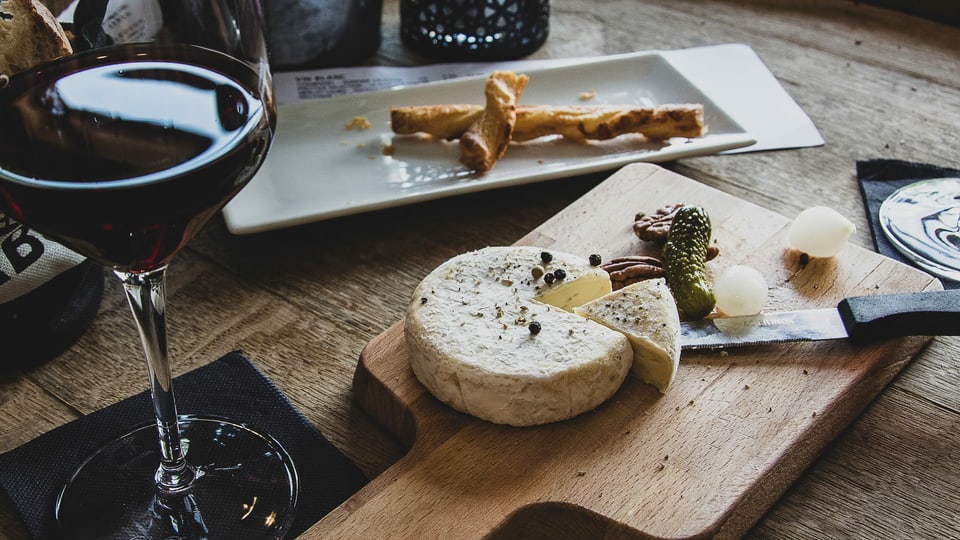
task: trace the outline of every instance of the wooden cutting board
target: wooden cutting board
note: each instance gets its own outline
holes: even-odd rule
[[[309,531],[323,538],[679,538],[738,537],[745,533],[826,446],[912,358],[930,338],[897,338],[857,349],[844,342],[794,343],[718,352],[684,353],[676,380],[666,396],[632,378],[605,405],[572,420],[533,428],[497,426],[457,412],[435,400],[413,376],[405,351],[401,321],[370,342],[362,351],[353,386],[358,403],[411,447],[406,456]],[[941,289],[940,282],[924,273],[851,244],[838,258],[801,263],[797,252],[786,247],[788,219],[651,164],[634,164],[623,169],[517,242],[584,255],[600,252],[605,258],[653,250],[631,233],[632,216],[675,202],[698,203],[710,213],[721,256],[708,265],[713,276],[729,265],[744,263],[761,270],[770,284],[769,310],[832,306],[848,295]]]

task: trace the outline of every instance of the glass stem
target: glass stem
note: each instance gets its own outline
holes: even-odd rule
[[[177,411],[168,359],[165,314],[166,307],[165,292],[165,267],[148,272],[136,273],[116,272],[123,284],[129,304],[137,326],[146,358],[152,400],[159,437],[161,460],[155,479],[161,493],[172,494],[183,491],[191,485],[197,473],[187,464],[181,442],[181,437],[177,421]]]

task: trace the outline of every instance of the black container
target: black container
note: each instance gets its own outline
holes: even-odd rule
[[[400,7],[401,28],[400,32],[403,43],[417,53],[437,59],[457,61],[486,61],[515,59],[528,55],[543,45],[549,35],[549,0],[401,0]]]
[[[275,71],[283,71],[346,66],[361,64],[377,51],[381,43],[382,0],[264,0],[271,68]]]
[[[50,360],[66,350],[83,334],[98,312],[104,287],[104,269],[100,264],[87,259],[78,265],[60,274],[29,292],[11,301],[0,304],[0,374],[30,369]]]

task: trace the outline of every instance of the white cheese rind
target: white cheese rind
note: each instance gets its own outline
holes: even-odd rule
[[[427,275],[415,291],[403,326],[412,371],[435,397],[457,409],[490,422],[520,426],[536,425],[568,419],[599,406],[619,389],[629,370],[633,352],[625,335],[538,299],[546,293],[547,298],[568,308],[611,291],[608,273],[577,256],[551,251],[554,260],[546,264],[539,259],[542,248],[511,246],[485,248],[452,258]],[[548,273],[562,267],[567,277],[550,285],[530,274],[534,266],[542,266]],[[539,333],[532,333],[528,325],[535,320],[541,325]]]
[[[639,282],[620,289],[574,309],[576,313],[623,333],[628,337],[633,348],[633,364],[631,370],[633,375],[665,392],[674,379],[678,368],[681,349],[680,342],[680,321],[674,298],[664,279],[653,279]]]

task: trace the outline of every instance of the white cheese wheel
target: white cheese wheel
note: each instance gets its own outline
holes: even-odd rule
[[[633,359],[629,340],[621,333],[572,313],[571,309],[611,291],[609,274],[580,257],[550,250],[553,260],[542,263],[540,247],[511,246],[486,248],[456,256],[432,271],[415,290],[405,318],[405,337],[412,371],[434,396],[458,410],[490,422],[520,426],[536,425],[564,420],[595,408],[615,393],[627,375]],[[549,284],[531,273],[536,266],[551,274],[561,268],[566,276]],[[539,323],[539,332],[531,331],[530,323]]]
[[[629,285],[575,309],[576,313],[623,333],[628,337],[633,348],[633,363],[631,371],[633,375],[665,392],[672,382],[678,369],[681,348],[680,343],[680,324],[678,312],[674,298],[664,279],[651,279]]]

